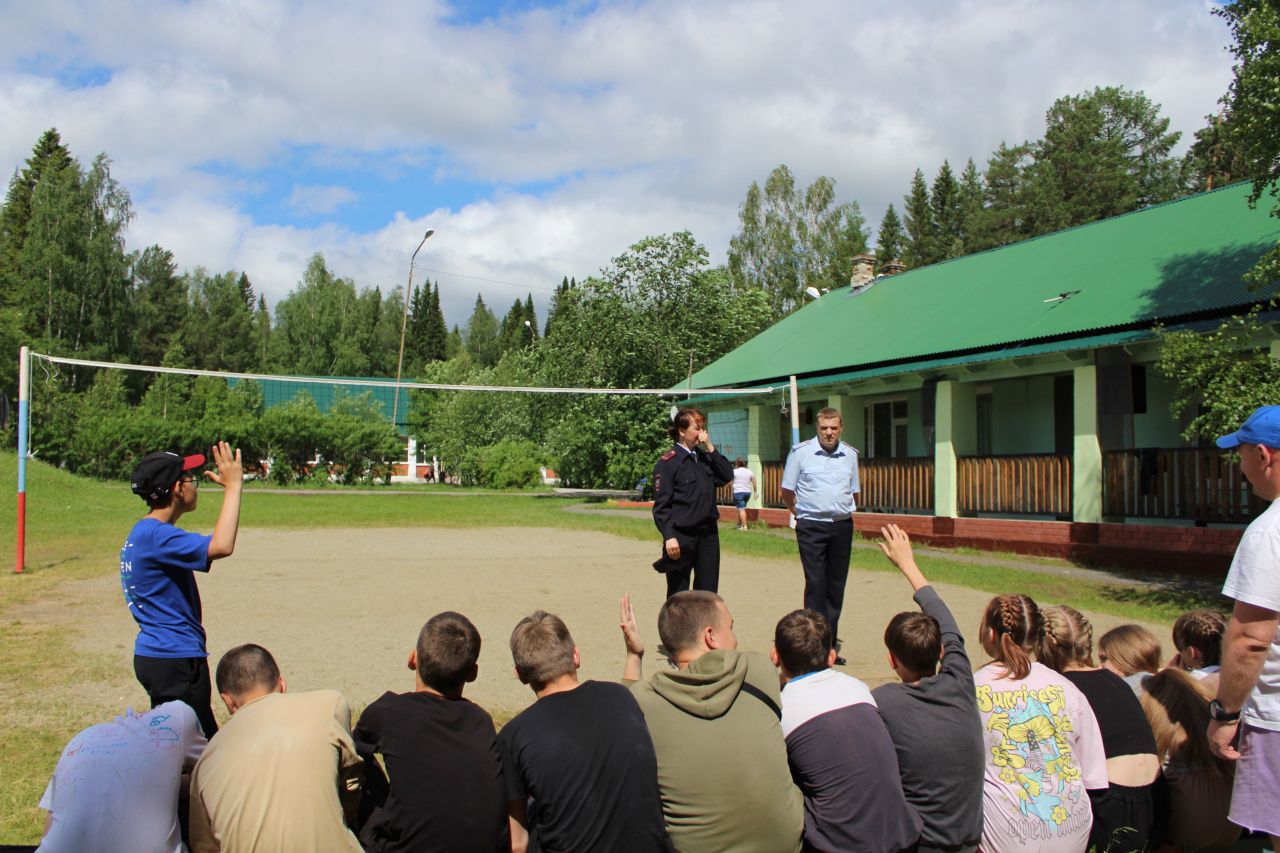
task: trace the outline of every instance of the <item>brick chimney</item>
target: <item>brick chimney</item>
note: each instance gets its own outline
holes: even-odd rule
[[[894,275],[902,272],[906,270],[906,266],[898,259],[894,259],[887,262],[882,269],[882,274],[887,275]]]
[[[852,260],[853,267],[850,282],[851,286],[855,288],[861,287],[873,282],[875,277],[874,268],[876,258],[874,254],[864,253],[855,256]]]

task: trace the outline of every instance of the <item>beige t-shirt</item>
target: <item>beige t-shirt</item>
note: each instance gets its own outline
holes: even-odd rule
[[[241,707],[211,741],[191,775],[190,839],[193,851],[286,850],[331,851],[361,851],[361,845],[344,824],[344,801],[353,808],[358,792],[362,761],[356,753],[350,734],[351,713],[347,699],[338,691],[324,690],[298,693],[271,693]]]

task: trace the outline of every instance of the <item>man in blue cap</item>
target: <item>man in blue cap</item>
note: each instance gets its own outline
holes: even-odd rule
[[[224,441],[211,448],[216,471],[205,471],[203,476],[224,487],[223,503],[211,537],[177,528],[178,518],[197,507],[199,471],[206,461],[202,454],[185,456],[166,451],[149,454],[140,460],[131,477],[131,490],[146,502],[150,512],[133,526],[120,553],[120,578],[124,597],[140,630],[135,643],[134,670],[154,706],[177,699],[192,707],[207,738],[218,730],[211,706],[211,687],[201,603],[194,572],[208,572],[214,560],[232,555],[237,537],[243,473],[241,454]]]
[[[1280,789],[1280,628],[1280,500],[1280,410],[1280,405],[1257,408],[1237,431],[1217,439],[1218,446],[1239,453],[1242,471],[1258,496],[1273,503],[1244,530],[1222,591],[1236,602],[1226,631],[1217,697],[1211,702],[1208,734],[1212,750],[1222,758],[1237,761],[1229,820],[1252,831],[1269,832],[1274,850],[1280,841],[1280,814],[1275,810],[1276,791]]]

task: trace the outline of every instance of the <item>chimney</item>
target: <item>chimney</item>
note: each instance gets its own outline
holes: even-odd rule
[[[874,254],[864,253],[856,256],[852,259],[853,267],[850,279],[850,285],[854,288],[862,287],[874,281],[874,267],[876,258]]]
[[[887,262],[882,269],[882,273],[887,276],[897,274],[903,272],[907,269],[900,259],[894,259]]]

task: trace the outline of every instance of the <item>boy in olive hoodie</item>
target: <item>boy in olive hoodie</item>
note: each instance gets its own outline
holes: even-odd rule
[[[803,825],[802,796],[792,781],[781,724],[779,679],[769,659],[760,653],[739,653],[731,615],[720,596],[706,591],[684,591],[667,598],[658,616],[659,637],[679,669],[659,671],[649,681],[640,681],[643,647],[628,596],[622,600],[621,625],[628,652],[624,676],[641,708],[657,755],[659,789],[670,839],[681,853],[719,853],[728,849],[742,853],[795,853],[801,849]]]

